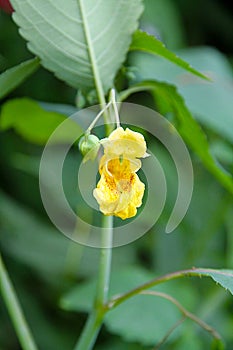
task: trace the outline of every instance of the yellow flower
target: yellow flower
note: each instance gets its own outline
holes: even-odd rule
[[[100,161],[99,170],[101,177],[96,189],[94,189],[93,194],[97,201],[100,207],[100,211],[105,215],[112,215],[117,216],[123,219],[129,218],[135,216],[137,212],[137,208],[141,206],[145,188],[145,186],[140,180],[136,173],[141,168],[141,162],[138,158],[147,156],[146,149],[146,143],[142,135],[127,128],[125,131],[121,126],[111,133],[109,137],[103,140],[104,154]]]
[[[136,173],[131,171],[130,161],[126,159],[122,161],[118,158],[110,160],[100,170],[101,174],[101,178],[97,185],[97,187],[94,191],[93,194],[100,206],[100,211],[106,215],[114,215],[124,219],[135,216],[137,212],[137,208],[141,206],[144,192],[145,186],[140,180]]]

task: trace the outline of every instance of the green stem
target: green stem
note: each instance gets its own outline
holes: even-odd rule
[[[95,303],[97,307],[101,307],[102,306],[107,302],[109,286],[110,274],[111,269],[111,265],[112,247],[111,249],[112,241],[113,216],[103,216],[103,231],[102,240],[103,246],[107,246],[111,248],[102,248],[101,251],[99,271],[98,282],[97,287],[97,291]]]
[[[165,344],[165,343],[168,339],[170,336],[174,331],[176,329],[185,321],[186,317],[183,317],[183,318],[177,321],[176,324],[171,327],[162,339],[152,350],[159,350],[161,346]]]
[[[75,350],[88,350],[92,349],[101,327],[102,322],[104,315],[104,313],[99,313],[94,310],[89,314],[89,315],[81,335],[74,349]]]
[[[84,4],[84,0],[78,0],[78,4],[79,6],[82,19],[84,28],[84,33],[86,38],[88,50],[94,77],[96,89],[101,106],[101,110],[102,109],[106,106],[104,92],[101,80],[97,63],[97,61],[93,45],[90,31]]]
[[[139,294],[156,296],[161,297],[171,302],[172,303],[178,308],[185,318],[189,318],[201,327],[206,331],[210,333],[213,338],[219,341],[221,341],[221,337],[217,331],[205,322],[195,315],[186,309],[174,298],[170,295],[162,292],[159,292],[150,290],[148,291],[144,291]]]
[[[103,247],[111,247],[109,248],[102,248],[101,251],[97,289],[95,301],[92,311],[88,319],[80,338],[74,350],[87,350],[92,349],[94,343],[100,329],[105,312],[107,311],[104,305],[107,301],[111,266],[111,256],[112,252],[111,250],[113,221],[112,217],[103,216],[103,222],[102,239]],[[99,101],[101,106],[101,110],[105,111],[103,114],[107,137],[112,129],[109,123],[109,115],[106,110],[106,103],[104,91],[99,71],[95,53],[93,45],[90,31],[87,19],[87,15],[85,9],[84,0],[77,0],[79,6],[84,28],[84,33],[87,43],[91,65],[92,67],[95,85]]]
[[[100,75],[96,57],[92,41],[91,35],[87,18],[87,15],[85,9],[84,0],[77,0],[79,6],[84,28],[84,32],[86,40],[89,53],[89,56],[93,72],[94,80],[98,97],[101,107],[101,109],[105,109],[106,103],[104,91]],[[107,134],[111,131],[111,127],[109,124],[109,117],[107,112],[106,111],[103,115]]]
[[[9,313],[17,335],[23,350],[37,350],[37,347],[35,343],[24,316],[18,299],[13,286],[6,269],[2,260],[1,255],[0,256],[0,291]]]
[[[194,269],[190,269],[178,271],[171,273],[165,275],[151,280],[125,293],[114,297],[110,300],[106,306],[109,309],[115,308],[118,305],[122,303],[132,297],[140,293],[145,290],[155,286],[162,283],[175,279],[181,278],[187,276],[205,276],[205,272],[209,272],[213,270],[209,269],[196,268]]]
[[[95,302],[92,311],[89,316],[79,339],[74,349],[75,350],[91,350],[94,344],[100,329],[104,316],[107,311],[105,304],[107,302],[108,296],[109,285],[111,266],[111,260],[112,250],[111,246],[112,242],[112,238],[113,218],[110,216],[103,216],[103,229],[102,240],[103,246],[109,246],[109,248],[102,248],[101,253],[100,259],[99,272]]]
[[[121,92],[120,93],[118,97],[118,101],[121,102],[125,100],[132,94],[139,92],[144,92],[154,90],[154,86],[152,85],[142,85],[138,84],[140,85],[133,86]]]
[[[103,113],[105,113],[107,108],[111,105],[112,102],[110,101],[98,114],[87,129],[86,133],[90,133],[93,128],[101,116],[105,114]]]

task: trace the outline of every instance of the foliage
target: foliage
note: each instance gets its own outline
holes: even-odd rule
[[[141,0],[116,1],[71,0],[67,1],[11,0],[14,10],[13,19],[7,14],[0,12],[0,37],[2,44],[0,54],[0,94],[1,101],[0,118],[1,187],[0,196],[0,244],[3,263],[0,259],[0,291],[3,297],[0,302],[0,347],[9,350],[19,348],[18,339],[24,350],[31,350],[37,346],[42,349],[71,349],[79,337],[75,350],[92,348],[96,342],[95,349],[125,349],[140,350],[163,345],[163,349],[176,350],[190,349],[199,350],[210,348],[230,350],[233,341],[232,330],[233,259],[232,218],[233,167],[232,148],[232,67],[226,54],[233,54],[227,36],[232,21],[224,4],[212,6],[210,2],[187,5],[184,1],[162,0],[157,1]],[[98,102],[104,108],[109,90],[116,87],[118,100],[138,103],[159,111],[180,133],[191,152],[195,180],[193,196],[187,215],[172,235],[164,235],[164,227],[175,200],[177,184],[176,170],[164,148],[149,135],[145,136],[166,174],[168,191],[166,205],[160,219],[143,238],[125,246],[113,249],[109,295],[105,295],[103,282],[108,284],[109,250],[99,250],[78,245],[62,236],[48,219],[42,204],[38,188],[40,160],[44,146],[55,129],[78,109]],[[63,184],[66,196],[73,209],[98,221],[99,217],[86,208],[77,187],[77,176],[81,155],[76,142],[67,155],[63,169]],[[211,45],[209,32],[212,27],[209,21],[190,29],[184,30],[185,21],[190,22],[190,15],[184,16],[192,9],[195,19],[202,5],[220,24],[217,34],[225,38],[224,55],[220,49],[202,45]],[[62,146],[86,130],[70,119],[66,128],[57,138],[55,143]],[[55,203],[59,204],[59,198],[54,188],[50,188]],[[36,57],[27,52],[20,36],[26,40],[28,48]],[[56,183],[56,175],[48,172],[47,177]],[[83,332],[87,312],[91,315]],[[105,326],[96,338],[102,322]],[[193,42],[201,47],[189,48]],[[20,35],[14,34],[18,25]],[[63,81],[57,85],[57,77]],[[73,89],[67,90],[66,83]],[[148,220],[153,213],[147,213]]]
[[[177,122],[177,128],[179,132],[192,149],[200,158],[207,169],[211,171],[216,178],[233,194],[233,180],[231,175],[226,173],[216,162],[210,151],[206,136],[187,108],[184,101],[174,86],[163,82],[153,81],[143,81],[137,85],[133,85],[127,90],[121,92],[120,99],[123,100],[133,93],[140,91],[151,91],[157,103],[164,114],[170,112],[171,112],[175,115]]]
[[[189,64],[173,53],[166,48],[164,44],[155,37],[151,35],[150,35],[145,32],[139,30],[134,33],[134,34],[130,48],[131,51],[137,50],[142,51],[163,57],[188,71],[198,76],[207,80],[209,79],[207,77],[196,70]]]
[[[0,129],[5,130],[12,128],[29,142],[41,145],[47,144],[46,143],[53,132],[67,117],[62,114],[50,111],[46,111],[40,107],[38,103],[32,100],[25,98],[21,99],[13,99],[5,103],[2,107],[1,114]],[[65,143],[72,139],[72,136],[79,134],[83,131],[75,122],[70,120],[65,129],[57,136],[56,141],[58,143]]]
[[[94,1],[84,2],[83,0],[75,1],[69,0],[64,3],[63,1],[49,2],[47,6],[44,6],[43,2],[33,1],[24,2],[23,7],[20,1],[13,0],[12,3],[15,10],[14,19],[21,29],[20,31],[22,35],[29,43],[29,49],[41,58],[43,65],[54,72],[57,76],[72,86],[80,89],[89,90],[93,88],[98,79],[103,84],[105,92],[112,86],[114,77],[124,60],[130,41],[131,35],[136,29],[139,16],[142,11],[142,7],[141,0],[131,0],[129,4],[124,1],[120,1],[116,4],[113,0],[107,2],[101,1],[97,3]],[[118,50],[114,51],[110,45],[118,41]],[[31,21],[31,15],[33,16],[35,26]],[[121,35],[123,31],[128,35]]]
[[[39,62],[38,58],[34,58],[36,59],[29,60],[23,63],[19,64],[19,65],[8,70],[0,76],[0,84],[1,88],[0,97],[1,98],[5,97],[8,94],[15,88],[22,83],[26,79],[35,71],[37,70],[39,66]]]

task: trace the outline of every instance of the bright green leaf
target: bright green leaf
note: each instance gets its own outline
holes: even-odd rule
[[[32,74],[39,68],[40,64],[40,62],[38,58],[34,58],[24,62],[18,65],[7,70],[0,75],[0,99],[4,97],[17,87],[19,85],[22,83]]]
[[[113,80],[117,71],[125,59],[126,54],[131,40],[132,33],[136,30],[138,23],[138,19],[143,9],[141,0],[120,0],[116,2],[115,0],[91,0],[87,1],[81,0],[68,0],[64,2],[63,0],[49,1],[28,0],[24,1],[18,0],[12,0],[12,4],[15,10],[13,18],[20,28],[20,33],[29,43],[28,45],[29,49],[41,58],[41,63],[48,69],[54,72],[56,76],[63,80],[72,86],[84,90],[89,90],[98,85],[102,84],[105,91],[113,85]]]
[[[164,58],[181,67],[187,71],[202,78],[206,80],[209,80],[209,78],[195,69],[188,63],[179,57],[174,53],[168,50],[163,43],[154,36],[150,35],[147,33],[140,30],[137,30],[134,34],[132,44],[131,42],[130,50],[133,51],[137,50],[138,51],[143,51],[152,54],[160,56]]]
[[[16,99],[8,101],[4,104],[1,111],[0,126],[0,130],[6,130],[12,128],[23,137],[30,142],[41,145],[45,144],[56,128],[65,120],[67,120],[66,116],[55,112],[44,111],[38,103],[28,98],[23,98],[21,99]],[[83,132],[79,126],[71,119],[62,130],[62,133],[57,134],[56,143],[65,143],[74,139],[74,135],[76,135],[78,139]]]
[[[166,105],[166,110],[174,113],[178,122],[177,128],[180,134],[202,161],[204,165],[218,180],[222,185],[232,193],[233,193],[233,183],[232,176],[225,171],[221,166],[217,164],[210,152],[207,139],[204,133],[187,108],[183,99],[174,86],[166,83],[155,81],[145,81],[133,86],[124,92],[124,91],[119,95],[120,100],[123,100],[132,93],[140,91],[151,91],[160,104]]]

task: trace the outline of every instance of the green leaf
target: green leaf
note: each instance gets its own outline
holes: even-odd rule
[[[40,65],[40,61],[38,58],[34,58],[24,62],[18,65],[7,70],[0,75],[0,99],[4,97],[17,87],[19,85],[22,83],[32,74],[38,69]]]
[[[174,53],[168,50],[163,43],[154,36],[150,35],[147,33],[140,30],[137,30],[134,34],[132,44],[131,42],[130,50],[133,51],[137,50],[138,51],[143,51],[152,54],[160,56],[164,58],[181,67],[187,71],[193,74],[206,80],[209,80],[209,78],[195,69],[188,63],[179,57]]]
[[[178,92],[175,86],[166,83],[155,81],[145,81],[135,85],[119,95],[119,99],[123,100],[133,92],[142,91],[151,91],[160,104],[166,105],[166,109],[174,113],[178,121],[178,131],[191,148],[199,157],[203,163],[203,164],[229,192],[233,193],[233,181],[232,176],[225,171],[221,166],[217,164],[210,152],[207,139],[204,133],[187,108],[183,99]]]
[[[201,269],[193,269],[194,274],[196,271],[201,276],[205,276],[210,277],[233,295],[233,270],[225,269],[221,269],[217,270],[213,269],[203,269],[199,268]]]
[[[138,23],[138,19],[143,9],[141,0],[120,0],[116,2],[115,0],[102,0],[98,1],[94,0],[68,0],[64,2],[63,0],[49,1],[28,0],[24,1],[18,0],[12,0],[12,4],[15,10],[13,18],[20,28],[20,33],[29,43],[28,45],[29,49],[41,58],[41,63],[48,69],[55,73],[57,77],[63,80],[75,88],[80,88],[85,91],[93,88],[97,85],[102,84],[105,92],[113,85],[113,80],[117,71],[125,59],[126,54],[131,40],[132,33],[136,30]]]
[[[23,98],[19,99],[15,99],[8,101],[2,106],[0,124],[0,130],[7,130],[12,128],[24,138],[28,141],[37,144],[42,145],[46,143],[53,132],[67,117],[59,113],[46,111],[40,107],[39,103],[27,98]],[[78,139],[83,132],[79,126],[72,120],[70,118],[61,132],[57,133],[56,142],[59,143],[65,143],[74,139],[74,135],[76,135]]]

